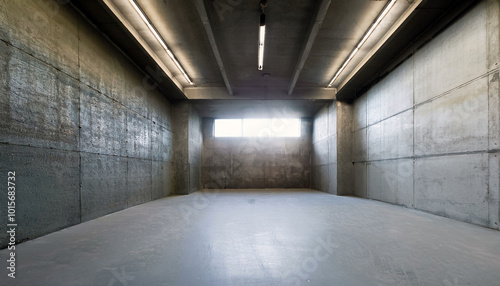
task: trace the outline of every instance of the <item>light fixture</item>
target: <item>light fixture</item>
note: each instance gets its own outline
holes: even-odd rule
[[[384,8],[375,21],[364,35],[360,42],[356,45],[355,49],[352,51],[347,59],[340,68],[335,75],[328,85],[328,87],[331,87],[332,85],[339,76],[347,66],[349,63],[360,49],[379,24],[396,2],[396,0],[390,0],[390,1]]]
[[[143,21],[157,40],[163,48],[179,70],[190,85],[194,85],[194,84],[189,77],[185,71],[182,66],[178,61],[175,56],[165,43],[163,39],[151,23],[137,3],[133,0],[129,0],[130,3]]]
[[[265,33],[266,27],[264,10],[266,6],[267,8],[267,1],[265,0],[261,0],[263,1],[260,1],[261,12],[260,19],[259,39],[258,50],[258,70],[263,70],[264,54]]]

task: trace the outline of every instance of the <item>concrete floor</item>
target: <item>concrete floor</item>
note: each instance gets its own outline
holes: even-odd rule
[[[200,285],[444,285],[500,285],[500,232],[384,203],[351,197],[340,197],[309,190],[273,190],[228,190],[196,193],[186,196],[169,197],[138,206],[91,221],[18,245],[17,252],[18,264],[16,280],[7,279],[5,267],[0,278],[1,285]],[[8,253],[5,249],[0,251],[1,261],[5,261]]]

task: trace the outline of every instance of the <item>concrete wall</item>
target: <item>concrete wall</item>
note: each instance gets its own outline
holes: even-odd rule
[[[69,5],[60,5],[55,1],[12,1],[0,0],[0,182],[6,186],[8,171],[16,171],[17,240],[24,240],[33,238],[119,210],[169,195],[172,191],[172,144],[171,105],[163,95],[145,88],[143,74]],[[0,197],[0,214],[6,219],[7,187]],[[0,247],[6,247],[5,220],[0,227]]]
[[[312,143],[312,165],[311,188],[317,190],[334,194],[337,194],[337,102],[332,102],[332,103],[325,105],[316,115],[313,120]]]
[[[301,118],[302,129],[300,138],[214,138],[213,133],[214,118],[203,118],[202,182],[203,188],[217,189],[232,188],[238,189],[253,188],[309,188],[311,172],[310,168],[311,156],[311,119]]]
[[[498,86],[499,82],[499,22],[498,1],[482,1],[402,64],[355,102],[353,122],[353,158],[355,162],[355,195],[402,205],[467,222],[499,229],[499,159],[499,118],[500,110]]]
[[[342,102],[337,102],[337,176],[337,195],[354,195],[354,179],[353,150],[352,146],[353,138],[352,126],[353,122],[353,105]],[[334,152],[333,148],[330,152]]]
[[[312,157],[312,177],[311,184],[313,189],[337,195],[353,195],[353,175],[352,152],[352,114],[353,106],[343,102],[334,101],[323,108],[318,112],[314,118],[313,124]]]
[[[176,135],[174,138],[174,154],[176,168],[175,173],[175,186],[176,194],[188,194],[200,189],[201,177],[201,153],[203,142],[201,119],[197,110],[193,105],[187,101],[183,101],[175,104],[173,113],[174,123],[174,131]]]

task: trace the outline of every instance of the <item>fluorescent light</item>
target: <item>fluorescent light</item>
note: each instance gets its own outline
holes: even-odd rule
[[[264,51],[265,30],[265,26],[260,26],[259,46],[258,55],[258,68],[259,70],[263,70]]]
[[[142,10],[134,0],[129,0],[130,3],[143,21],[160,44],[174,63],[179,70],[190,85],[194,85],[194,84],[189,77],[170,49],[168,47],[162,38],[148,19],[145,15]]]
[[[367,40],[379,24],[396,2],[396,0],[391,0],[384,8],[382,12],[379,15],[376,20],[370,27],[361,40],[356,46],[356,47],[351,53],[348,58],[337,72],[333,78],[328,85],[328,87],[331,87],[332,85],[353,58],[355,55]]]
[[[265,23],[265,14],[261,14],[260,21],[259,40],[258,59],[258,69],[261,70],[263,69],[264,53],[265,33],[265,28],[266,30]]]
[[[351,53],[347,60],[346,60],[342,66],[337,72],[334,77],[331,81],[328,86],[330,87],[333,83],[347,66],[348,64],[359,50],[360,49],[356,47]]]

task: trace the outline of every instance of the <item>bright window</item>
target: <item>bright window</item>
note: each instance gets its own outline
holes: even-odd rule
[[[301,122],[299,118],[274,118],[270,119],[215,119],[215,137],[301,137]]]
[[[241,119],[218,119],[216,120],[215,121],[215,127],[214,129],[215,137],[241,137],[242,135],[242,126]]]

